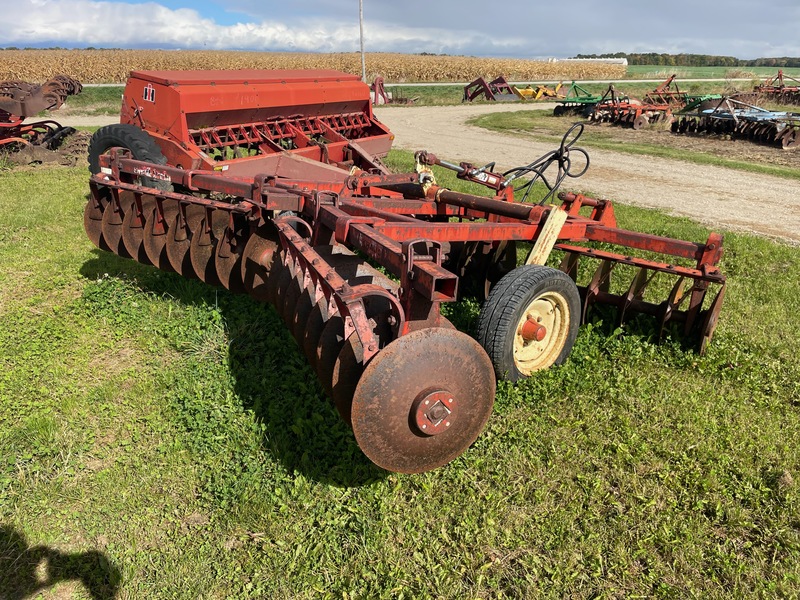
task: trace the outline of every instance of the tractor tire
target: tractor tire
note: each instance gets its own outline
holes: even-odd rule
[[[135,160],[163,165],[168,161],[153,138],[146,132],[133,125],[127,124],[113,124],[102,127],[95,132],[90,142],[88,151],[89,169],[92,174],[100,173],[99,157],[115,147],[120,147],[128,149]],[[142,185],[166,191],[172,190],[172,186],[169,182],[142,176],[139,181]]]
[[[537,265],[525,265],[515,269],[502,278],[491,291],[481,310],[478,325],[477,338],[491,359],[498,378],[516,381],[529,377],[532,373],[562,363],[570,353],[576,339],[580,322],[581,306],[580,296],[576,285],[568,275],[556,269]]]

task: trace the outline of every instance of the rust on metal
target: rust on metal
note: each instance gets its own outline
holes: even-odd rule
[[[90,240],[101,249],[251,296],[272,305],[286,324],[367,457],[386,469],[419,473],[445,464],[464,452],[478,436],[491,412],[496,384],[495,367],[484,346],[455,328],[442,314],[441,305],[472,293],[488,298],[517,267],[517,243],[540,244],[543,263],[551,248],[562,254],[557,290],[544,291],[538,298],[561,298],[566,322],[586,321],[594,306],[614,307],[620,324],[636,313],[654,317],[660,337],[680,328],[702,353],[713,336],[724,300],[725,278],[719,267],[723,250],[722,236],[712,233],[705,242],[684,241],[619,228],[610,201],[557,191],[545,180],[556,205],[518,201],[529,196],[521,177],[559,163],[559,182],[569,174],[570,157],[586,152],[572,145],[579,135],[566,134],[559,150],[543,161],[500,174],[491,163],[481,168],[419,152],[415,172],[390,173],[380,160],[388,151],[392,135],[373,115],[367,86],[351,76],[334,72],[169,72],[133,72],[126,88],[121,123],[102,135],[133,126],[144,132],[165,160],[137,159],[132,148],[112,147],[97,153],[83,222]],[[552,324],[527,308],[509,332],[513,343],[534,345],[551,336]],[[437,184],[432,166],[455,171],[458,177],[485,186],[489,196],[452,191]],[[672,280],[670,297],[662,301],[650,297],[656,278]],[[561,347],[544,366],[560,357]]]

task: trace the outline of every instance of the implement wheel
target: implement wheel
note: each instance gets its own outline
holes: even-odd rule
[[[92,174],[100,173],[99,157],[107,153],[114,147],[121,147],[130,150],[132,155],[135,160],[162,165],[166,164],[167,160],[153,138],[146,132],[133,125],[125,124],[112,124],[100,128],[93,135],[90,142],[88,151],[89,169]],[[141,185],[167,191],[171,190],[171,183],[146,177],[139,177]]]
[[[496,386],[491,363],[480,345],[464,333],[444,328],[427,328],[410,333],[393,341],[370,361],[358,382],[352,402],[352,426],[358,445],[369,459],[386,470],[405,473],[420,473],[443,466],[463,453],[475,440],[483,429],[492,411]]]
[[[568,275],[556,269],[535,265],[526,265],[516,269],[501,279],[491,292],[481,311],[477,337],[491,359],[498,377],[514,381],[530,376],[534,372],[563,362],[569,354],[577,336],[580,318],[580,297],[577,287]]]

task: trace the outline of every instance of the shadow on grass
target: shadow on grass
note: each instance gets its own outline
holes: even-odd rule
[[[236,294],[126,259],[95,249],[95,258],[84,263],[80,274],[93,281],[107,274],[135,281],[138,288],[158,296],[168,296],[187,306],[214,307],[221,314],[229,340],[226,359],[234,384],[235,394],[246,410],[250,410],[265,428],[261,445],[290,472],[297,471],[312,480],[339,487],[359,487],[385,477],[387,473],[370,462],[359,449],[351,430],[339,417],[332,403],[323,392],[314,372],[281,319],[273,308],[257,302],[245,295]]]
[[[0,525],[0,597],[4,600],[23,600],[65,581],[80,581],[93,600],[108,600],[116,598],[121,578],[120,572],[103,553],[96,551],[67,554],[46,546],[29,547],[27,541],[23,535],[10,526]]]

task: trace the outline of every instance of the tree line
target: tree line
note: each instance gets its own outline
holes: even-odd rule
[[[800,67],[800,57],[769,57],[747,60],[739,59],[735,57],[698,54],[635,53],[629,53],[620,52],[611,54],[578,54],[575,58],[584,59],[609,58],[626,58],[629,65],[676,66],[696,67],[703,66],[744,67]]]

